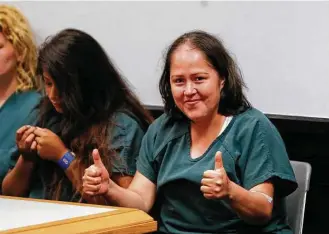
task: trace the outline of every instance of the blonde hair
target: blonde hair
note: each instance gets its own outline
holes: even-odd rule
[[[25,91],[33,89],[38,89],[39,87],[38,83],[35,76],[36,71],[37,55],[37,50],[32,31],[28,22],[28,21],[20,11],[16,8],[12,6],[6,5],[0,5],[0,31],[5,37],[9,41],[10,41],[20,59],[17,63],[17,74],[16,78],[18,82],[16,90],[19,91]]]

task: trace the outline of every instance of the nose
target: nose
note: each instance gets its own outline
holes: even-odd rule
[[[193,83],[192,82],[188,82],[185,87],[184,94],[187,95],[192,95],[196,93],[196,88],[195,88]]]
[[[48,93],[48,95],[51,100],[58,101],[58,93],[56,87],[53,85],[50,89]]]

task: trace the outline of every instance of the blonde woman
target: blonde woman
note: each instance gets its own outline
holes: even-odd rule
[[[18,9],[12,6],[4,5],[0,5],[0,130],[0,185],[10,166],[10,157],[16,148],[16,143],[15,139],[17,130],[22,126],[28,124],[32,124],[35,120],[35,115],[32,110],[39,103],[40,95],[37,91],[38,87],[35,79],[35,75],[37,55],[36,48],[31,29],[27,20]],[[1,185],[0,187],[0,195],[1,193]]]

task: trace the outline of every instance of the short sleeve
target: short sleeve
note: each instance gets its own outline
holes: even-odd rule
[[[287,154],[284,143],[279,133],[269,120],[265,119],[260,119],[253,125],[251,130],[246,134],[241,142],[242,152],[241,156],[239,160],[239,165],[243,187],[250,189],[255,186],[269,180],[273,183],[276,196],[285,196],[293,192],[297,187],[296,179]]]
[[[158,173],[160,169],[161,165],[161,159],[158,157],[164,145],[165,145],[169,135],[166,131],[167,128],[163,122],[164,122],[165,115],[163,115],[153,122],[148,129],[143,139],[140,151],[140,155],[137,164],[137,171],[143,175],[156,185],[157,182]]]
[[[113,161],[112,172],[116,173],[120,173],[132,176],[136,173],[136,162],[138,157],[142,139],[145,133],[145,132],[136,120],[126,114],[121,113],[116,115],[115,122],[112,132],[110,145],[112,149],[116,150],[116,157],[112,159]]]

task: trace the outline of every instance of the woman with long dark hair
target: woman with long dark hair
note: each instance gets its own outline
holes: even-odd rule
[[[28,195],[34,197],[70,201],[76,201],[81,199],[82,177],[85,169],[93,163],[92,154],[102,154],[102,161],[114,180],[123,188],[129,185],[136,170],[135,162],[138,155],[142,138],[152,120],[151,116],[143,107],[114,66],[109,58],[98,42],[92,37],[86,33],[75,29],[66,29],[46,41],[39,50],[37,73],[44,85],[46,94],[39,106],[40,115],[37,127],[22,127],[17,134],[19,153],[30,157],[21,156],[16,165],[5,179],[3,189],[5,194],[14,195]],[[82,197],[92,202],[88,197],[83,195]],[[28,139],[22,142],[18,139]],[[26,135],[29,130],[29,136],[22,137]],[[22,172],[26,174],[21,178]]]

